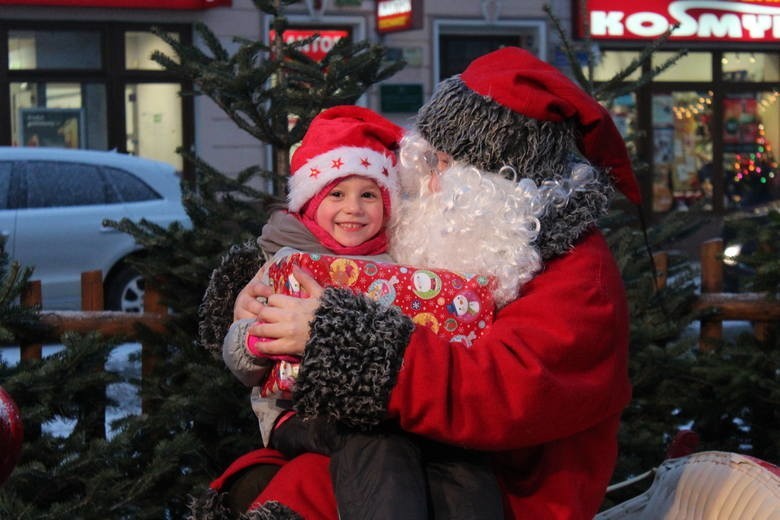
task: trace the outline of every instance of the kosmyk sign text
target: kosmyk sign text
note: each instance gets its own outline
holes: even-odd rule
[[[672,34],[671,40],[750,42],[780,42],[780,0],[728,1],[706,0],[634,0],[630,2],[610,0],[587,0],[585,14],[589,25],[592,38],[598,40],[640,40],[657,38],[673,26],[679,24]],[[580,19],[578,26],[580,36],[584,36],[584,22]],[[575,5],[576,13],[582,12]]]

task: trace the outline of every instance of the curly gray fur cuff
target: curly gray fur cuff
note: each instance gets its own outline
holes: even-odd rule
[[[253,241],[232,246],[228,253],[222,257],[220,264],[212,273],[208,286],[198,310],[199,322],[199,342],[216,356],[221,356],[223,340],[233,320],[233,307],[236,298],[241,289],[250,281],[262,264],[261,252]]]
[[[207,489],[203,494],[197,497],[189,496],[188,506],[189,510],[186,520],[231,520],[235,516],[226,504],[227,493],[220,493],[211,489]]]
[[[310,339],[307,344],[293,396],[295,409],[305,417],[327,417],[350,427],[364,430],[375,426],[385,419],[387,402],[399,371],[405,350],[414,327],[413,322],[396,307],[387,307],[348,289],[331,287],[324,290],[320,305],[311,324]]]
[[[291,509],[281,503],[274,501],[267,501],[259,508],[253,509],[244,514],[239,517],[240,520],[304,520],[301,516]]]
[[[276,501],[267,501],[259,507],[237,515],[226,504],[227,493],[219,493],[210,489],[199,497],[191,497],[188,504],[189,510],[185,520],[304,520],[301,516],[288,507]]]

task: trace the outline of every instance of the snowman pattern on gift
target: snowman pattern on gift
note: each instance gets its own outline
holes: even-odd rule
[[[460,343],[467,348],[471,347],[474,341],[477,337],[475,331],[471,331],[467,334],[462,334],[456,335],[449,341],[452,343]]]
[[[422,299],[429,300],[437,296],[442,291],[442,281],[438,274],[428,270],[416,270],[412,276],[412,280],[413,290],[416,295]]]
[[[480,314],[481,306],[478,296],[474,292],[466,290],[457,294],[447,306],[448,311],[461,321],[466,322],[473,321]]]
[[[372,282],[365,293],[369,298],[386,307],[389,307],[395,300],[397,295],[395,285],[399,283],[397,276],[393,276],[388,280],[382,279],[378,279]]]

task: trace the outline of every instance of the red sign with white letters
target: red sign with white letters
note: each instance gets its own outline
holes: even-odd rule
[[[185,10],[199,10],[222,6],[231,6],[231,0],[0,0],[0,5],[52,6],[75,7],[129,8],[142,9]]]
[[[336,29],[318,28],[290,28],[284,31],[283,36],[285,43],[291,43],[296,41],[300,41],[315,35],[320,35],[314,41],[302,47],[301,51],[315,61],[321,61],[340,39],[350,37],[350,31],[347,29]],[[270,40],[273,41],[275,37],[275,33],[272,29],[269,33]]]
[[[422,28],[422,15],[423,11],[422,0],[376,0],[376,26],[377,32],[381,34]]]
[[[585,3],[584,11],[575,5],[575,13],[584,13],[585,20],[578,20],[577,29],[580,38],[585,34],[585,21],[589,26],[591,37],[595,40],[640,40],[655,39],[675,25],[680,24],[672,33],[671,40],[710,42],[738,42],[767,43],[780,41],[780,0],[754,0],[750,1],[728,0],[633,0],[629,2],[622,0],[577,0],[577,4]]]

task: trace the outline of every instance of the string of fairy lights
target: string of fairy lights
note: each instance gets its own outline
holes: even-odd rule
[[[756,181],[762,184],[766,184],[775,177],[775,171],[777,167],[777,163],[774,159],[771,146],[767,141],[765,134],[765,129],[763,124],[758,124],[758,134],[756,140],[756,144],[755,151],[748,153],[736,153],[733,165],[734,171],[734,181],[738,183],[748,179]]]
[[[738,183],[748,181],[766,184],[775,177],[778,164],[774,157],[771,143],[767,140],[765,127],[763,123],[759,122],[756,127],[756,134],[754,143],[744,143],[754,145],[749,152],[735,152],[732,167],[733,182]],[[706,95],[701,95],[695,99],[689,99],[672,107],[674,117],[679,120],[692,119],[697,119],[711,112],[712,98],[713,92],[709,91]],[[780,92],[775,91],[765,94],[756,107],[760,114],[766,112],[777,103]]]
[[[673,114],[676,119],[681,120],[697,118],[700,115],[710,112],[711,108],[713,91],[709,91],[706,95],[701,95],[696,99],[691,101],[687,101],[677,104],[672,107]]]

